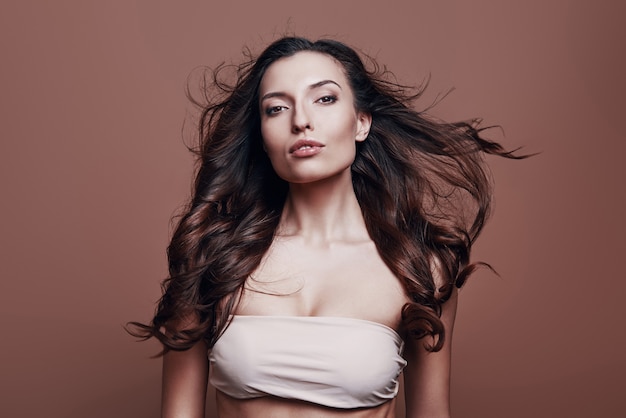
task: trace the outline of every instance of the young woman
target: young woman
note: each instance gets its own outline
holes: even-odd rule
[[[168,249],[170,275],[151,325],[134,324],[134,335],[158,338],[163,344],[163,417],[203,417],[208,379],[216,388],[219,417],[393,417],[400,375],[404,378],[407,417],[449,417],[450,344],[457,303],[457,290],[476,266],[469,261],[470,249],[489,213],[491,191],[481,156],[486,153],[515,158],[498,144],[481,138],[477,122],[442,123],[410,108],[416,96],[386,78],[384,72],[366,69],[356,52],[338,41],[283,38],[270,45],[257,59],[240,67],[233,87],[221,82],[217,71],[200,124],[199,166],[192,200],[177,226]]]

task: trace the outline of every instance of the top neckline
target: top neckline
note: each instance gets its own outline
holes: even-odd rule
[[[382,323],[370,320],[358,318],[339,316],[335,316],[317,315],[313,316],[301,315],[243,315],[235,314],[230,316],[233,319],[247,318],[248,319],[263,319],[305,321],[322,322],[326,322],[330,321],[335,322],[356,322],[378,327],[383,329],[393,334],[396,339],[400,342],[404,342],[402,338],[396,330],[389,326]]]

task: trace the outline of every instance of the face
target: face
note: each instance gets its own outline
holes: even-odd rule
[[[349,176],[356,152],[356,142],[366,140],[372,119],[369,115],[355,110],[353,93],[342,66],[330,56],[314,52],[300,52],[290,57],[283,58],[270,65],[263,77],[260,86],[261,130],[265,149],[277,174],[289,183],[309,183],[337,176]]]

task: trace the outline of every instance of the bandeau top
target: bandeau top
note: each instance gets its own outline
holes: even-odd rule
[[[341,317],[281,316],[243,316],[235,315],[227,328],[217,341],[209,354],[210,368],[210,382],[217,389],[232,397],[239,399],[248,399],[267,396],[299,400],[336,408],[357,408],[378,406],[395,397],[398,391],[398,378],[406,363],[402,356],[403,340],[394,330],[382,324],[365,320]]]

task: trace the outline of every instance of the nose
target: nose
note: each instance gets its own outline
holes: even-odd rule
[[[309,114],[304,107],[301,105],[294,108],[292,124],[292,133],[299,133],[303,132],[307,129],[311,131],[315,129]]]

